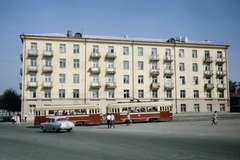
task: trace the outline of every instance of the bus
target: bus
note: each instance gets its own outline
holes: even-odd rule
[[[134,122],[144,122],[151,121],[149,122],[160,121],[171,121],[173,117],[172,114],[172,104],[169,102],[138,102],[134,103],[128,102],[130,103],[123,103],[109,104],[107,107],[107,114],[113,114],[115,117],[115,123],[122,123],[126,122],[128,112],[130,115],[131,121]]]
[[[102,122],[102,111],[100,106],[98,105],[60,105],[58,106],[46,106],[38,107],[35,109],[34,122],[34,126],[38,126],[42,123],[48,121],[49,117],[59,116],[63,116],[67,117],[69,121],[73,122],[76,126],[77,125],[83,124],[81,125],[88,124],[101,124]]]

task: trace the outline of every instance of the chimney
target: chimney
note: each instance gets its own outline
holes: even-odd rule
[[[71,38],[73,37],[72,31],[70,30],[68,30],[67,36]]]

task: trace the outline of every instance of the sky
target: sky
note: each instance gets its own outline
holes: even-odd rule
[[[22,52],[22,43],[19,36],[21,34],[67,33],[67,30],[72,30],[74,33],[79,32],[85,35],[114,36],[122,37],[125,35],[135,38],[151,38],[164,39],[175,38],[178,36],[186,36],[190,40],[200,41],[209,40],[217,43],[230,45],[228,52],[228,64],[229,78],[233,81],[240,81],[240,72],[238,68],[240,61],[240,0],[145,0],[40,0],[0,0],[0,92],[0,96],[6,90],[11,88],[20,94],[19,84],[21,81],[20,68],[23,66],[19,56]]]

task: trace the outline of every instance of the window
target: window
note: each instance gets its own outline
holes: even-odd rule
[[[207,90],[206,93],[206,98],[211,98],[212,97],[211,94],[211,90]]]
[[[192,58],[197,58],[197,50],[192,50]]]
[[[124,70],[128,70],[129,68],[129,61],[123,61],[123,68]]]
[[[36,80],[37,78],[35,73],[31,74],[30,75],[30,85],[36,85]]]
[[[142,90],[138,90],[138,98],[144,98],[144,91]]]
[[[217,51],[217,61],[222,61],[222,51]]]
[[[36,107],[36,105],[29,105],[29,114],[34,114]]]
[[[194,98],[199,98],[199,91],[198,90],[194,90]]]
[[[79,68],[79,59],[74,59],[74,63],[73,61],[74,66],[72,67],[76,68]]]
[[[99,91],[97,89],[93,89],[92,92],[93,99],[94,98],[99,98]]]
[[[31,54],[37,54],[37,43],[31,43],[31,48],[29,52]]]
[[[200,111],[199,106],[199,104],[194,104],[194,110],[195,112],[199,112]]]
[[[65,83],[65,74],[59,74],[59,82],[61,83]]]
[[[45,61],[45,67],[50,69],[51,65],[51,59],[50,58],[46,58]]]
[[[138,70],[143,70],[144,69],[143,65],[143,61],[138,61]]]
[[[79,89],[73,89],[73,98],[79,98]]]
[[[65,98],[65,89],[59,89],[59,98]]]
[[[152,48],[152,53],[151,51],[152,55],[152,58],[155,59],[157,58],[157,49],[156,48]]]
[[[73,74],[73,83],[79,83],[79,74]]]
[[[152,83],[157,83],[158,82],[157,77],[158,76],[152,76]]]
[[[51,98],[51,90],[44,90],[44,98]]]
[[[167,60],[171,60],[171,50],[169,49],[165,49],[165,59]]]
[[[212,104],[207,104],[207,110],[208,112],[212,112]]]
[[[184,63],[179,63],[179,71],[184,71],[185,70],[184,67]]]
[[[210,74],[210,64],[205,64],[205,72],[206,74]]]
[[[123,47],[123,55],[129,55],[129,48],[127,47]]]
[[[60,59],[60,68],[66,68],[66,59]]]
[[[181,104],[181,112],[186,112],[186,104]]]
[[[185,77],[184,76],[180,76],[180,83],[181,85],[185,84]]]
[[[114,53],[114,47],[112,46],[108,46],[108,53]]]
[[[220,111],[223,112],[225,111],[225,104],[220,104]]]
[[[129,90],[124,90],[124,98],[129,98]]]
[[[219,91],[219,98],[224,98],[224,91]]]
[[[157,66],[157,62],[152,62],[152,71],[157,71],[158,70]]]
[[[52,44],[50,43],[46,43],[46,52],[51,52],[52,50]]]
[[[196,72],[197,70],[198,72],[198,67],[197,63],[193,63],[192,66],[192,70]]]
[[[179,49],[179,57],[182,58],[184,57],[184,50],[183,49]]]
[[[185,91],[186,90],[180,90],[180,98],[185,98],[186,95],[184,94],[186,94]]]
[[[143,48],[142,47],[138,47],[138,56],[143,56]]]
[[[36,89],[31,89],[30,92],[30,98],[36,98]]]
[[[205,50],[205,60],[210,60],[210,54],[208,50]]]
[[[66,51],[66,45],[64,44],[60,44],[60,53],[65,53]]]
[[[79,52],[79,45],[73,45],[73,52],[74,54],[78,54]]]
[[[108,90],[108,98],[114,98],[114,90]]]
[[[30,65],[32,67],[36,67],[37,65],[37,59],[35,58],[31,58],[30,62],[31,60]]]
[[[158,94],[157,90],[152,90],[152,98],[158,98]]]
[[[100,61],[96,60],[91,61],[93,62],[93,66],[92,69],[98,71],[99,66],[99,62]]]
[[[95,45],[93,47],[93,52],[95,55],[99,53],[99,47]]]
[[[124,75],[123,78],[123,82],[124,84],[128,84],[129,82],[129,75]]]
[[[218,74],[222,74],[223,72],[223,68],[222,64],[218,64],[217,68]]]
[[[170,90],[166,90],[166,98],[172,98],[172,91]]]
[[[193,84],[196,85],[198,84],[198,77],[197,76],[193,76]]]
[[[138,82],[139,84],[143,84],[144,83],[144,79],[143,75],[139,75],[138,78]]]

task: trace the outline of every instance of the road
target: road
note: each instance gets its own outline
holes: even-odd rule
[[[19,126],[13,126],[8,122],[0,123],[0,160],[56,160],[73,160],[77,159],[86,160],[139,160],[152,160],[187,159],[192,160],[196,159],[213,160],[238,160],[240,151],[240,119],[232,120],[219,120],[219,126],[211,126],[209,121],[196,121],[178,122],[174,121],[170,122],[142,123],[134,124],[130,127],[123,124],[116,125],[116,128],[112,128],[108,129],[106,125],[86,126],[77,126],[70,133],[63,131],[60,133],[50,132],[42,133],[40,129],[32,126],[27,123],[22,124]]]

